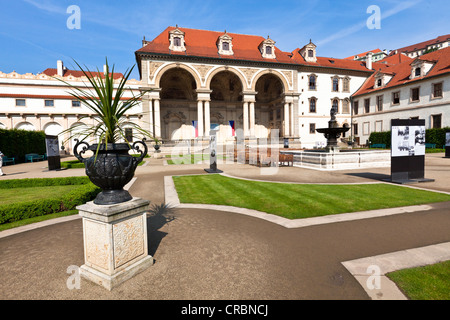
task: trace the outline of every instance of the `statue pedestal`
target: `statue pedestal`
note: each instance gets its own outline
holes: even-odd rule
[[[153,258],[148,254],[147,235],[147,224],[146,213],[149,207],[149,201],[134,197],[131,201],[110,205],[96,205],[92,201],[77,207],[83,219],[83,232],[85,264],[80,267],[81,276],[102,286],[109,290],[129,279],[153,264]]]

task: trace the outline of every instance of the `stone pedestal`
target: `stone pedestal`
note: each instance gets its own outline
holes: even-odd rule
[[[96,205],[92,201],[77,207],[83,219],[83,229],[85,264],[80,267],[81,276],[98,284],[109,290],[134,276],[153,264],[153,258],[148,254],[147,235],[147,224],[146,213],[149,207],[149,201],[134,197],[131,201],[110,205]]]

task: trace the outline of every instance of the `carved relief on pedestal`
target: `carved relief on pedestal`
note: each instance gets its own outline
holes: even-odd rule
[[[141,255],[144,254],[144,240],[143,236],[144,232],[143,219],[141,215],[118,223],[113,225],[114,258],[114,267],[117,268],[124,264]]]
[[[109,243],[107,225],[103,223],[99,223],[91,220],[84,220],[84,229],[85,253],[86,262],[87,262],[108,271],[109,269],[110,252]]]

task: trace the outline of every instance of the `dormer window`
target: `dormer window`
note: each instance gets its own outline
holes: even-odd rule
[[[232,49],[232,37],[228,35],[226,31],[225,32],[222,36],[221,36],[218,38],[217,43],[218,53],[221,55],[233,55],[234,53]]]
[[[415,76],[417,77],[421,75],[421,68],[419,67],[415,69]]]
[[[427,74],[432,68],[435,65],[436,61],[422,59],[420,58],[416,58],[411,64],[411,74],[410,78],[413,79],[419,77],[426,76]]]
[[[262,42],[261,43],[259,48],[263,58],[275,59],[276,57],[274,47],[275,43],[269,36],[267,39]]]
[[[379,88],[383,87],[387,85],[394,75],[394,73],[388,72],[384,72],[378,71],[375,75],[375,83],[374,88]]]
[[[308,62],[315,62],[317,61],[316,54],[316,45],[311,42],[311,39],[309,43],[303,47],[300,51],[300,53],[307,63]]]
[[[170,44],[169,49],[173,51],[181,52],[186,51],[185,44],[185,33],[178,28],[178,26],[173,30],[169,31],[169,42]]]

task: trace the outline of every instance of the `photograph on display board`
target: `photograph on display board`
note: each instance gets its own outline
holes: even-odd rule
[[[449,146],[450,148],[450,132],[446,132],[446,138],[445,143],[446,141],[445,146]]]
[[[394,157],[411,156],[416,156],[425,155],[425,127],[421,126],[392,126],[392,142],[391,140],[392,155]]]

